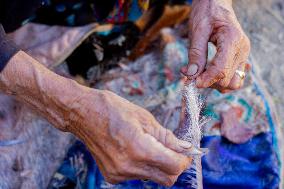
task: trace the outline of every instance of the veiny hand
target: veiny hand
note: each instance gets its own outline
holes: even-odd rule
[[[191,158],[182,154],[191,150],[191,144],[177,139],[169,130],[163,128],[154,118],[149,112],[110,92],[97,90],[82,86],[76,82],[53,73],[23,51],[19,51],[11,58],[5,68],[1,71],[0,78],[0,91],[12,95],[20,101],[28,105],[45,118],[53,125],[60,130],[70,132],[79,137],[87,146],[94,157],[102,173],[110,183],[116,183],[130,179],[148,179],[167,186],[173,185],[177,178],[191,163]]]
[[[162,127],[149,112],[110,92],[104,91],[91,90],[71,105],[70,112],[74,112],[71,115],[70,130],[86,144],[94,157],[102,173],[107,181],[111,183],[116,183],[131,179],[149,179],[166,186],[172,186],[177,178],[191,163],[191,158],[187,157],[180,153],[187,149],[191,148],[191,144],[176,138],[172,132]]]
[[[201,88],[205,88],[210,87],[215,88],[222,92],[238,89],[242,86],[244,81],[236,72],[236,70],[245,71],[248,57],[250,50],[250,42],[247,36],[246,36],[239,23],[232,7],[232,0],[194,0],[193,3],[189,26],[190,30],[189,38],[191,43],[189,51],[189,56],[190,64],[185,74],[191,79],[196,78],[197,86]],[[207,46],[208,42],[212,42],[216,46],[217,50],[216,55],[210,64],[207,64]]]
[[[63,131],[70,132],[79,137],[87,146],[94,157],[102,173],[110,183],[116,183],[130,179],[148,179],[167,186],[173,185],[180,173],[187,168],[191,162],[192,159],[182,154],[191,150],[191,144],[187,142],[179,140],[168,130],[159,125],[159,124],[149,112],[110,92],[92,89],[83,86],[72,80],[60,76],[52,72],[40,64],[34,59],[22,51],[20,51],[10,59],[7,65],[0,75],[0,90],[15,97],[20,101],[25,103],[35,110],[57,128]]]

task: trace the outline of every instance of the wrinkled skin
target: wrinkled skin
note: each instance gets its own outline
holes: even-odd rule
[[[115,183],[131,179],[149,179],[166,186],[172,186],[177,178],[191,163],[191,158],[181,154],[185,151],[190,150],[192,144],[180,140],[175,137],[172,132],[162,127],[148,111],[108,91],[97,90],[85,87],[72,80],[60,76],[50,71],[40,64],[34,59],[22,51],[20,51],[11,59],[0,75],[0,91],[15,96],[19,101],[24,102],[44,117],[51,123],[60,130],[72,133],[83,141],[91,152],[97,163],[102,173],[108,182]]]
[[[78,125],[73,131],[76,135],[80,137],[88,147],[95,158],[98,165],[102,173],[108,182],[115,183],[131,179],[149,179],[166,186],[172,186],[179,175],[190,165],[191,159],[177,152],[183,152],[192,146],[188,143],[177,139],[172,132],[162,127],[149,112],[110,92],[106,91],[100,92],[94,91],[90,91],[89,95],[85,96],[81,99],[80,104],[84,110],[79,114],[83,113],[78,121],[77,119],[72,125]],[[93,108],[98,106],[98,110]],[[77,130],[77,128],[86,128]]]
[[[217,89],[222,92],[227,92],[238,89],[243,85],[244,79],[240,78],[240,76],[235,73],[236,70],[245,71],[247,67],[247,61],[250,50],[250,42],[247,36],[246,36],[239,23],[232,7],[232,0],[194,0],[190,17],[189,30],[190,30],[189,37],[191,43],[190,45],[189,54],[190,64],[188,67],[187,73],[183,73],[190,79],[196,79],[198,87],[203,88],[211,87]],[[207,45],[209,41],[216,45],[217,51],[216,55],[211,63],[207,65]]]

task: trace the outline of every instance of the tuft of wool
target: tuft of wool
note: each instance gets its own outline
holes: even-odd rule
[[[189,142],[196,148],[200,148],[200,143],[202,136],[202,126],[206,123],[207,119],[201,116],[201,110],[203,106],[203,102],[200,95],[197,90],[195,82],[186,82],[183,92],[183,111],[182,128],[180,132],[181,134],[181,139]],[[202,178],[202,174],[201,155],[194,155],[192,163],[190,167],[186,171],[189,175],[187,180],[190,186],[195,189],[203,189]]]

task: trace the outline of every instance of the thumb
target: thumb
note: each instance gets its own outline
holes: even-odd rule
[[[155,132],[158,133],[158,134],[159,135],[154,137],[165,146],[170,149],[175,151],[179,153],[186,151],[192,147],[192,144],[186,141],[181,140],[176,137],[173,133],[173,132],[165,128],[161,127],[159,128],[159,132]]]
[[[208,42],[210,38],[211,30],[207,23],[205,21],[204,24],[198,24],[198,26],[194,28],[194,26],[191,30],[190,42],[189,57],[189,64],[187,68],[187,72],[185,73],[184,74],[191,79],[195,78],[203,72],[205,68],[207,60]]]

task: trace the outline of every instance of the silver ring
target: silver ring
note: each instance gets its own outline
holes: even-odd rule
[[[246,75],[246,73],[245,72],[240,70],[236,70],[235,73],[242,79],[244,79]]]

